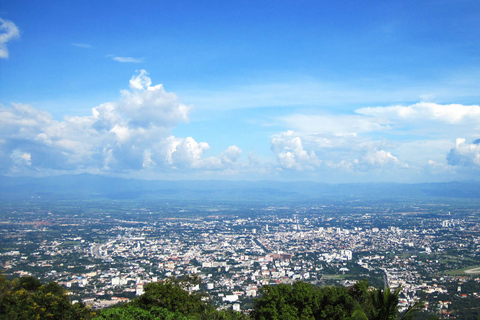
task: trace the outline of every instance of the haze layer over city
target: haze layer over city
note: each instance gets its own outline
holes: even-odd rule
[[[233,315],[258,318],[254,309],[264,287],[309,283],[319,288],[344,287],[354,291],[365,279],[371,288],[401,288],[397,306],[401,314],[420,301],[425,303],[415,319],[479,319],[480,313],[480,53],[480,3],[476,1],[166,1],[110,1],[87,2],[19,0],[1,3],[0,21],[0,280],[14,287],[20,277],[58,283],[70,302],[92,309],[91,318],[114,305],[137,301],[149,284],[188,279],[199,281],[187,288],[191,297],[198,293],[215,310],[234,310]]]

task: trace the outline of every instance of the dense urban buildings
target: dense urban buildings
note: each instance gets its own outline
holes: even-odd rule
[[[258,202],[118,201],[44,201],[37,199],[27,203],[5,203],[2,207],[0,262],[1,271],[8,277],[31,275],[49,281],[56,281],[69,291],[73,301],[82,301],[96,308],[103,308],[142,294],[144,285],[170,277],[197,276],[203,281],[191,289],[206,291],[217,307],[249,311],[261,285],[304,281],[322,285],[349,285],[366,278],[372,286],[402,286],[400,309],[420,299],[427,301],[427,310],[445,316],[454,314],[465,305],[478,305],[480,301],[480,210],[476,200],[448,200],[435,202],[406,200],[383,202],[360,200],[275,204]]]

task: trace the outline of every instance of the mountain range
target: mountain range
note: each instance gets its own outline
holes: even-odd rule
[[[203,180],[186,180],[168,181],[127,179],[88,174],[78,174],[37,178],[0,176],[0,199],[18,200],[38,197],[46,199],[167,199],[204,200],[291,200],[336,199],[350,199],[355,198],[374,199],[397,198],[403,197],[414,198],[445,197],[452,198],[480,198],[480,181],[474,181],[408,184],[398,183],[366,183],[334,184],[310,182],[247,181]]]

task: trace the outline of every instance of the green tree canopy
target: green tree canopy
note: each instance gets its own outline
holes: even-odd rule
[[[253,318],[257,320],[293,320],[342,319],[351,319],[351,315],[353,311],[354,301],[345,287],[318,287],[308,283],[301,282],[297,282],[292,285],[287,285],[283,284],[272,286],[264,286],[261,290],[263,294],[261,297],[255,300]]]
[[[100,315],[93,320],[193,320],[194,318],[185,316],[178,312],[173,312],[168,310],[164,308],[158,307],[153,306],[148,310],[143,309],[130,304],[121,307],[117,307],[105,309],[101,311]]]
[[[373,290],[369,290],[364,287],[361,289],[366,290],[363,295],[366,299],[363,304],[358,303],[352,316],[357,320],[394,320],[398,319],[399,313],[398,309],[399,295],[401,291],[401,287],[396,288],[392,293],[391,288],[387,286],[385,290],[381,288]],[[410,306],[402,316],[401,319],[409,320],[412,319],[414,314],[422,309],[424,305],[423,301],[419,301]]]
[[[91,319],[94,314],[82,304],[76,304],[72,305],[66,294],[65,289],[53,282],[44,285],[38,280],[32,277],[23,277],[10,282],[5,277],[0,275],[0,320],[14,320],[49,319]]]
[[[185,315],[198,315],[207,311],[212,308],[208,304],[201,300],[203,296],[194,292],[190,293],[184,289],[192,285],[196,284],[197,279],[187,279],[182,281],[172,278],[170,278],[163,282],[150,283],[144,286],[144,293],[132,303],[133,305],[146,310],[149,310],[154,307],[164,308],[170,311],[179,313]]]
[[[182,279],[170,278],[162,282],[150,283],[144,287],[144,294],[129,303],[102,310],[94,320],[245,320],[250,319],[263,320],[395,320],[399,318],[398,303],[401,287],[391,292],[390,288],[370,290],[366,281],[359,282],[351,288],[339,287],[319,287],[309,283],[297,282],[292,285],[283,284],[271,286],[267,285],[261,288],[262,295],[255,300],[253,314],[247,315],[229,310],[217,311],[213,306],[203,300],[204,295],[188,290],[199,283],[199,278],[188,277]],[[24,277],[10,281],[0,275],[0,320],[61,319],[92,319],[96,314],[81,304],[71,304],[64,288],[53,282],[44,285],[34,277]],[[412,319],[412,315],[423,307],[423,302],[417,302],[402,314],[401,319]]]

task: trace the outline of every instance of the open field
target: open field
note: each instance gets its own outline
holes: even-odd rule
[[[324,274],[323,276],[322,274],[321,280],[328,280],[339,279],[343,279],[347,276],[343,275],[338,275],[328,274]]]
[[[480,267],[474,267],[476,268],[472,268],[464,271],[466,272],[464,273],[471,274],[480,274]]]
[[[461,275],[476,274],[480,274],[480,266],[472,266],[468,267],[454,270],[450,270],[442,272],[445,274],[454,275]]]

